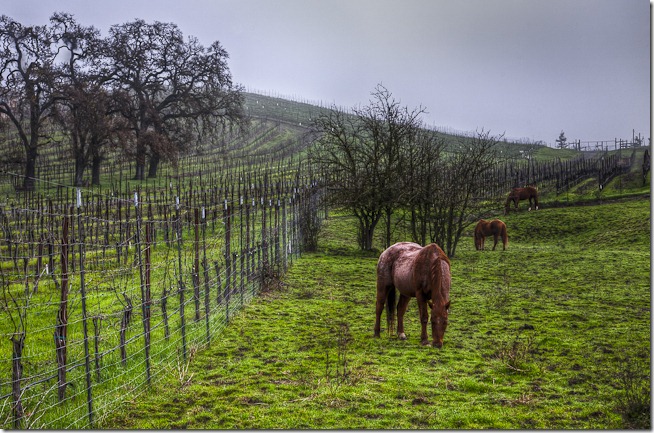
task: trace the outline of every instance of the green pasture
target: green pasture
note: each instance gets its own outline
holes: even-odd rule
[[[651,293],[650,288],[650,200],[643,197],[588,206],[547,208],[504,216],[510,236],[508,250],[475,252],[471,235],[464,238],[453,259],[450,319],[443,349],[420,346],[417,306],[412,300],[406,318],[408,340],[401,341],[383,331],[380,339],[373,338],[376,263],[379,252],[359,252],[356,246],[356,220],[336,213],[324,224],[318,253],[306,254],[294,263],[280,284],[246,307],[207,349],[197,351],[186,365],[123,406],[102,423],[103,428],[296,429],[459,429],[611,429],[650,428]]]

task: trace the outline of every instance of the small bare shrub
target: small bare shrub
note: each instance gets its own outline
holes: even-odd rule
[[[301,251],[306,252],[314,252],[317,250],[319,233],[322,227],[322,219],[319,214],[319,209],[321,202],[320,197],[315,191],[305,189],[303,193],[303,198],[300,203],[299,210],[299,225],[300,243]]]
[[[348,380],[350,373],[348,362],[348,356],[349,346],[352,340],[348,323],[342,322],[335,327],[330,332],[331,336],[326,353],[326,367],[325,374],[327,383],[331,386],[338,386],[344,383]],[[330,351],[335,347],[337,352],[336,361],[330,360]]]
[[[185,388],[190,385],[193,377],[194,373],[189,373],[190,364],[196,353],[198,348],[193,345],[190,349],[188,358],[185,362],[180,358],[178,356],[177,362],[177,366],[176,371],[178,380],[180,384],[180,388]]]
[[[531,333],[524,335],[523,330],[520,330],[513,339],[512,341],[501,342],[498,344],[498,348],[494,356],[509,368],[509,369],[520,372],[525,371],[525,365],[533,360],[533,356],[537,350],[534,335]]]
[[[632,429],[651,429],[651,379],[650,356],[649,352],[640,354],[627,354],[619,361],[619,368],[616,376],[621,390],[617,402],[617,410],[622,416],[625,428]]]

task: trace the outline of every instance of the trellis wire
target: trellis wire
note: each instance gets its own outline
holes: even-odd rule
[[[156,381],[180,368],[198,347],[207,346],[241,308],[263,289],[267,278],[284,272],[291,260],[299,254],[298,202],[308,194],[322,194],[316,183],[297,176],[273,183],[265,173],[261,178],[250,178],[248,186],[208,188],[209,182],[192,184],[184,191],[171,185],[166,192],[136,189],[131,196],[74,189],[61,195],[75,200],[66,204],[34,195],[13,203],[0,203],[0,275],[4,319],[0,328],[0,348],[6,361],[0,363],[1,428],[94,428],[123,400],[137,397]],[[57,365],[52,337],[58,309],[62,311],[63,346],[67,352]],[[68,298],[61,299],[62,279],[67,280]]]

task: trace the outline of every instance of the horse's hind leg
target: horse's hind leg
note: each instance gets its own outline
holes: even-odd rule
[[[494,251],[498,242],[498,233],[494,233],[493,235],[494,237],[494,244],[492,250]]]
[[[394,290],[394,288],[385,286],[378,283],[377,288],[376,312],[376,316],[374,330],[374,337],[380,337],[381,326],[380,324],[382,312],[383,312],[388,290]]]
[[[398,332],[399,339],[404,340],[407,338],[404,332],[404,315],[407,309],[410,299],[411,298],[401,294],[397,307]]]

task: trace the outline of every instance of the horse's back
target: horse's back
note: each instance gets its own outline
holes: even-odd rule
[[[390,275],[392,273],[395,263],[408,255],[411,255],[422,248],[419,244],[411,242],[400,242],[391,246],[382,252],[378,260],[377,270],[378,276],[381,274],[386,275],[386,274]]]
[[[444,259],[449,275],[449,260],[444,252],[438,245],[433,243],[424,247],[412,242],[400,242],[390,247],[380,255],[377,268],[377,282],[378,288],[392,286],[407,296],[415,296],[416,288],[426,286],[426,279],[431,272],[430,265],[439,259]]]
[[[504,222],[498,219],[496,219],[492,221],[490,225],[491,225],[493,234],[497,233],[499,234],[504,230],[506,226]]]

